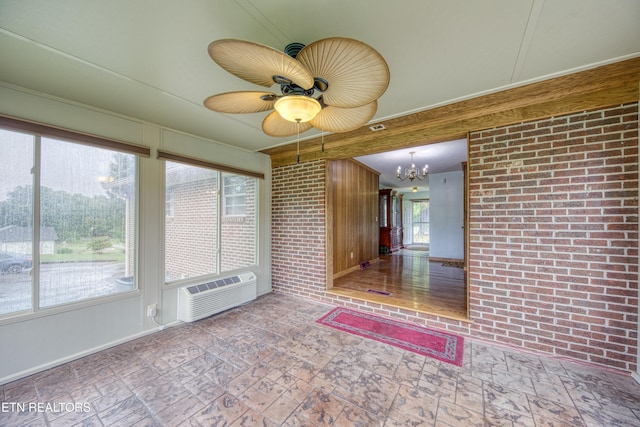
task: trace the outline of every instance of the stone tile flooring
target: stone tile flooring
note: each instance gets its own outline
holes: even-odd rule
[[[640,386],[632,378],[572,363],[499,348],[467,339],[465,343],[465,360],[461,368],[316,324],[315,320],[333,308],[279,294],[269,294],[250,304],[201,321],[168,329],[0,387],[0,426],[225,426],[326,426],[640,426]],[[21,411],[14,405],[41,404]]]

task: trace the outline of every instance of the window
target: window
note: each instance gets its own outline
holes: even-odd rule
[[[166,280],[171,281],[209,274],[217,273],[218,234],[217,222],[218,210],[217,205],[218,173],[213,170],[171,162],[166,162],[165,171],[165,186],[166,200],[172,199],[172,212],[165,212],[165,260]]]
[[[236,175],[222,174],[223,178],[225,195],[225,215],[221,224],[221,260],[221,272],[250,266],[256,264],[257,238],[256,239],[257,225],[256,207],[257,199],[257,179],[251,177]]]
[[[167,189],[165,199],[165,212],[167,217],[173,217],[174,215],[174,196],[173,187],[171,187]]]
[[[417,244],[429,244],[430,240],[429,231],[429,208],[430,204],[428,200],[412,200],[412,243]]]
[[[32,234],[33,224],[33,179],[31,174],[34,156],[34,136],[0,130],[0,157],[4,160],[0,171],[0,315],[31,309],[33,292],[30,271],[33,265],[26,265],[20,261],[20,257],[27,257],[32,258],[33,250]]]
[[[256,226],[257,178],[225,172],[207,167],[203,167],[167,160],[165,164],[165,186],[166,200],[172,200],[170,213],[168,203],[165,215],[165,273],[167,282],[214,274],[250,266],[256,265]]]
[[[109,295],[135,290],[135,259],[136,155],[128,153],[32,134],[17,133],[10,130],[0,130],[0,155],[6,161],[0,171],[0,251],[4,256],[0,281],[3,297],[0,301],[0,315],[24,311],[32,311]],[[34,228],[34,217],[38,226]]]

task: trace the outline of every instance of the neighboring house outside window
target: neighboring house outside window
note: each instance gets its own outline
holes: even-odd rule
[[[166,193],[165,206],[165,212],[167,217],[173,217],[174,215],[174,191],[173,187],[167,189]]]
[[[215,274],[255,265],[257,249],[257,214],[256,210],[257,196],[257,179],[240,175],[234,175],[207,168],[166,161],[165,172],[165,278],[167,282]]]
[[[216,195],[218,190],[218,172],[204,168],[195,167],[178,163],[166,162],[165,171],[165,205],[168,209],[165,213],[165,280],[172,281],[217,273],[218,231],[217,223],[218,217],[218,204]]]
[[[242,176],[224,176],[223,181],[223,211],[225,216],[242,216],[246,215],[246,177]]]
[[[257,187],[258,179],[244,176],[223,174],[223,192],[224,208],[221,227],[221,239],[223,246],[221,261],[221,267],[223,271],[245,266],[249,266],[256,263],[255,255],[257,225],[256,219]]]
[[[0,228],[0,252],[12,252],[27,255],[32,255],[32,245],[33,239],[31,227],[22,227],[14,225],[11,225]],[[58,238],[54,228],[44,226],[40,228],[40,254],[54,254],[56,241]]]

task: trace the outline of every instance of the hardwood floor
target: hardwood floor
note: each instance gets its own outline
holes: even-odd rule
[[[381,255],[380,260],[361,270],[358,270],[335,279],[330,293],[383,304],[461,320],[467,320],[466,281],[464,268],[446,266],[440,261],[430,261],[428,252],[404,249],[388,255]]]

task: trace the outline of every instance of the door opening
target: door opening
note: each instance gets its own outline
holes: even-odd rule
[[[419,245],[429,245],[429,200],[412,200],[412,244]]]

